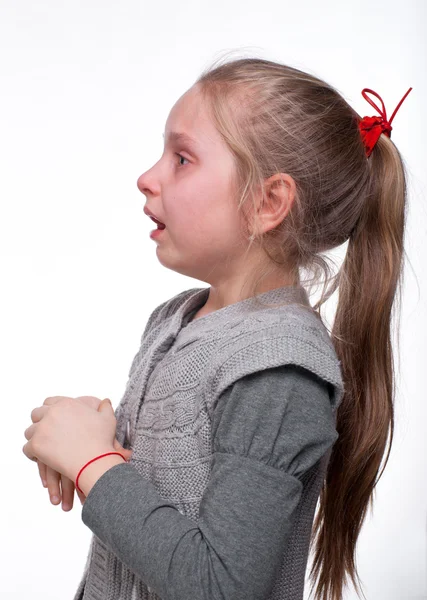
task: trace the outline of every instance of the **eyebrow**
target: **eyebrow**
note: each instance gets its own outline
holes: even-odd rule
[[[182,142],[190,144],[197,146],[198,144],[197,140],[196,140],[187,134],[183,132],[179,132],[171,131],[168,135],[168,139],[173,142]],[[165,135],[163,132],[163,139],[165,139]]]

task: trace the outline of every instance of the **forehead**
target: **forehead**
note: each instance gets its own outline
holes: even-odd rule
[[[163,132],[163,137],[165,141],[174,142],[181,142],[185,144],[194,145],[198,144],[198,140],[183,131],[168,131],[166,136]]]
[[[193,146],[199,146],[209,144],[217,144],[222,141],[212,122],[202,97],[198,90],[193,87],[182,96],[178,100],[172,108],[167,119],[163,136],[165,142],[179,142],[186,143]]]

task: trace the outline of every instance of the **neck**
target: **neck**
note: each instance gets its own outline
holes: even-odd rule
[[[226,281],[225,283],[219,284],[212,283],[209,289],[209,295],[205,304],[198,311],[196,318],[207,314],[251,297],[255,294],[260,294],[285,286],[299,286],[300,282],[299,277],[294,278],[286,274],[270,273],[258,283],[256,290],[252,293],[251,287],[255,283],[252,281],[247,283],[240,277]]]

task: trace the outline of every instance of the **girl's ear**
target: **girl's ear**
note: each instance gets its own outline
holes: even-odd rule
[[[277,173],[264,180],[264,195],[260,193],[257,202],[255,218],[255,235],[260,235],[278,227],[286,217],[291,209],[296,193],[296,185],[294,179],[289,175],[285,173]]]

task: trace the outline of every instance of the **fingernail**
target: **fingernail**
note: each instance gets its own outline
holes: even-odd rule
[[[47,482],[44,480],[42,480],[42,485],[45,487],[47,487]]]
[[[57,503],[59,502],[59,497],[57,496],[51,496],[51,501],[56,504]]]
[[[66,511],[70,510],[71,506],[70,508],[70,505],[66,504],[63,504],[62,507],[64,511]]]

